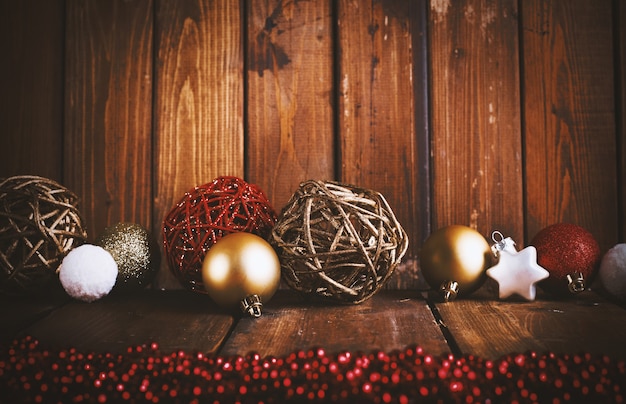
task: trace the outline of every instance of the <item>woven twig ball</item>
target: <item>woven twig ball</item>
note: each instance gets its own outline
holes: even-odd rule
[[[249,232],[267,239],[276,219],[276,214],[265,194],[260,188],[237,177],[221,176],[209,183],[194,188],[185,194],[166,216],[163,225],[164,251],[170,269],[182,286],[197,292],[206,293],[202,278],[202,263],[208,249],[225,235],[237,232]]]
[[[386,283],[408,248],[408,237],[381,193],[333,182],[308,181],[302,183],[283,209],[272,231],[271,241],[280,257],[282,277],[288,286],[302,293],[342,303],[360,303],[372,296]]]
[[[74,193],[52,180],[36,176],[17,176],[0,180],[0,292],[11,295],[30,294],[40,291],[54,279],[58,280],[56,272],[61,261],[70,250],[86,241],[86,233],[82,226],[83,222],[77,207],[78,199]]]

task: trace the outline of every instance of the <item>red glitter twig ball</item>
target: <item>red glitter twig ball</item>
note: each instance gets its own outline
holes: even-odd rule
[[[170,269],[182,286],[197,292],[206,293],[202,279],[202,262],[207,252],[219,239],[228,234],[238,232],[248,232],[266,239],[276,221],[276,214],[262,190],[257,186],[236,177],[221,176],[211,182],[194,188],[185,194],[166,216],[163,225],[164,250]]]

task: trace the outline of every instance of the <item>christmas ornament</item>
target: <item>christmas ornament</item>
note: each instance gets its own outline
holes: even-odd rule
[[[491,265],[491,253],[490,246],[482,235],[469,227],[461,225],[451,225],[440,229],[430,235],[422,247],[420,254],[421,270],[425,280],[431,287],[436,288],[440,291],[445,301],[454,300],[457,296],[465,296],[470,294],[481,286],[484,280],[485,271]]]
[[[116,263],[111,254],[101,247],[89,244],[84,244],[75,248],[64,258],[58,271],[61,283],[66,292],[73,298],[87,302],[91,302],[99,299],[105,296],[110,292],[114,285],[118,274],[118,268]]]
[[[280,263],[278,257],[270,244],[258,236],[248,233],[242,232],[229,234],[223,237],[209,249],[203,261],[202,270],[202,276],[205,288],[210,297],[221,306],[230,307],[239,304],[242,310],[254,317],[260,317],[263,303],[269,301],[280,284]]]
[[[518,252],[515,248],[515,243],[509,236],[505,239],[500,232],[495,231],[492,234],[493,243],[492,248],[494,255],[498,260],[497,264],[486,271],[488,276],[496,280],[499,285],[499,298],[503,299],[515,294],[519,295],[530,301],[534,300],[536,295],[536,289],[535,284],[541,280],[545,279],[549,276],[549,272],[537,264],[537,253],[535,247],[529,246]]]
[[[585,290],[586,284],[590,282],[598,267],[600,258],[600,250],[597,242],[587,230],[577,225],[566,223],[557,223],[542,229],[533,239],[530,244],[537,248],[537,262],[551,274],[548,278],[539,283],[540,287],[551,294],[563,296],[574,294]]]
[[[386,283],[408,248],[408,237],[382,194],[374,191],[333,182],[308,181],[301,183],[283,210],[272,232],[271,243],[276,249],[282,265],[282,276],[288,286],[304,294],[342,303],[358,304],[371,297]]]
[[[95,241],[95,244],[107,250],[113,257],[118,267],[118,273],[114,289],[122,291],[142,288],[151,283],[160,265],[160,252],[154,241],[147,230],[138,224],[130,223],[117,223],[116,225],[107,227]]]
[[[620,243],[611,248],[602,258],[598,274],[602,285],[607,292],[613,297],[621,301],[626,301],[626,244]]]
[[[276,220],[276,214],[262,190],[256,186],[236,177],[218,177],[211,182],[194,188],[185,194],[166,216],[163,225],[164,250],[171,271],[183,286],[197,292],[204,292],[201,270],[204,257],[207,251],[224,235],[237,232],[248,232],[266,238]]]
[[[55,272],[63,257],[73,248],[85,242],[87,236],[82,226],[82,220],[77,207],[78,201],[77,196],[61,185],[51,180],[35,176],[17,176],[0,180],[0,293],[11,295],[30,294],[41,291],[52,282],[58,282]]]

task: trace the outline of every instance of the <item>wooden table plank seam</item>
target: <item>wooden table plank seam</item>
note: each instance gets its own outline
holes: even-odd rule
[[[453,334],[446,324],[437,307],[435,301],[431,298],[426,297],[427,304],[439,326],[442,334],[444,338],[450,349],[451,353],[457,356],[461,356],[463,353],[456,340]]]

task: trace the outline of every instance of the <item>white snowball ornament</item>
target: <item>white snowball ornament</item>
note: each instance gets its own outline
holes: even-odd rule
[[[67,293],[73,298],[87,302],[92,302],[106,296],[112,289],[115,284],[118,273],[118,267],[114,259],[110,253],[101,247],[89,244],[85,244],[71,250],[63,260],[58,270],[60,282]]]
[[[602,285],[607,292],[613,297],[622,301],[626,301],[626,243],[621,243],[608,250],[602,259],[598,274]]]

